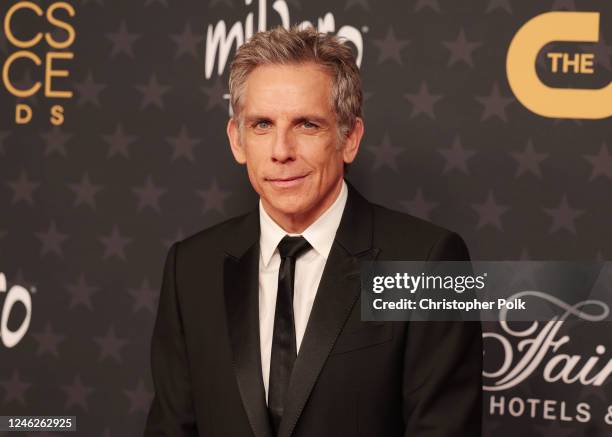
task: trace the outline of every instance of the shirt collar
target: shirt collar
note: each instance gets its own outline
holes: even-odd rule
[[[326,259],[332,247],[336,232],[339,226],[348,195],[348,189],[345,181],[343,179],[340,193],[330,207],[325,211],[306,229],[301,234],[310,244],[314,250]],[[261,199],[260,198],[259,205],[260,227],[261,231],[260,238],[260,247],[262,260],[267,267],[281,239],[286,235],[301,235],[288,233],[275,222],[264,209]]]

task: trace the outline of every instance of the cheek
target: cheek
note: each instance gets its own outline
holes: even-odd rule
[[[341,151],[336,150],[335,145],[331,145],[329,151],[320,161],[320,167],[324,173],[324,177],[329,178],[335,177],[342,167],[343,163],[343,159]]]
[[[326,172],[337,167],[338,163],[343,161],[342,155],[342,151],[337,149],[335,144],[328,140],[323,144],[311,145],[312,147],[306,148],[306,152],[303,156],[305,161],[309,163],[313,167]]]
[[[246,156],[247,166],[251,172],[255,175],[262,173],[263,167],[265,165],[267,156],[265,151],[265,147],[262,145],[250,144],[246,151]]]

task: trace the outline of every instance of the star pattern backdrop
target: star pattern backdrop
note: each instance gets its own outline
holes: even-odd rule
[[[228,28],[252,11],[257,21],[257,1],[250,5],[238,0],[183,1],[169,0],[84,0],[68,2],[77,10],[71,21],[77,31],[69,77],[60,81],[75,94],[64,102],[66,122],[58,127],[48,122],[48,107],[62,99],[48,99],[40,92],[29,98],[16,98],[0,86],[0,270],[11,284],[24,285],[32,295],[32,320],[25,338],[13,349],[0,345],[0,414],[77,415],[77,436],[119,437],[140,435],[153,393],[149,365],[149,348],[165,255],[171,243],[257,205],[244,168],[234,163],[224,133],[228,115],[227,70],[205,79],[206,28],[224,19]],[[336,29],[348,23],[358,29],[363,38],[362,74],[364,87],[366,132],[358,158],[346,177],[372,201],[425,218],[459,232],[467,242],[474,260],[542,259],[603,260],[612,258],[612,244],[607,230],[612,219],[612,134],[610,120],[548,119],[529,112],[512,94],[505,74],[505,53],[514,34],[529,18],[551,10],[600,11],[601,26],[599,43],[574,46],[574,51],[595,53],[595,75],[554,77],[546,56],[538,57],[539,75],[561,86],[601,86],[612,78],[612,3],[596,1],[440,0],[303,2],[287,1],[292,21],[315,20],[330,11],[335,17]],[[598,416],[589,424],[489,415],[486,395],[483,417],[486,435],[575,436],[605,435],[611,428]],[[526,397],[587,399],[604,410],[612,397],[612,383],[597,387],[547,385],[536,375],[512,392]],[[598,326],[577,325],[573,329],[575,353],[590,353],[584,339],[609,346],[612,334]],[[41,70],[23,61],[10,71],[15,87],[25,90],[43,78]],[[17,29],[21,36],[48,30],[60,40],[64,33],[22,13]],[[35,115],[28,125],[14,124],[15,104],[28,103]],[[2,31],[0,35],[0,60],[16,51]],[[16,306],[8,323],[12,330],[17,328],[26,311]],[[268,27],[281,23],[268,3]],[[16,0],[0,4],[2,18]],[[34,2],[46,9],[52,0]],[[31,49],[43,56],[47,46]]]

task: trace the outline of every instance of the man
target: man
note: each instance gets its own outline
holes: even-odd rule
[[[343,178],[345,167],[355,159],[364,130],[361,114],[362,95],[359,72],[350,49],[332,36],[305,30],[279,28],[256,35],[238,49],[230,70],[230,91],[233,114],[226,127],[234,158],[246,167],[250,182],[260,197],[258,209],[210,228],[172,245],[167,257],[152,344],[152,367],[155,395],[145,429],[145,437],[230,436],[278,437],[399,436],[480,436],[482,341],[479,323],[439,322],[361,322],[359,262],[367,260],[465,260],[470,256],[462,239],[456,234],[419,219],[369,203]]]

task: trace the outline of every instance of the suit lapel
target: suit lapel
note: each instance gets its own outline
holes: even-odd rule
[[[341,222],[333,245],[328,257],[303,338],[293,370],[288,391],[288,397],[279,431],[279,437],[287,437],[291,435],[318,377],[360,294],[360,262],[374,259],[378,253],[378,249],[372,247],[372,213],[369,204],[349,184],[349,194]]]
[[[233,357],[234,369],[243,404],[255,437],[272,437],[265,397],[265,392],[262,379],[259,328],[258,278],[259,248],[258,240],[259,232],[258,216],[255,211],[248,216],[228,243],[229,248],[224,263],[224,289],[228,327]]]

